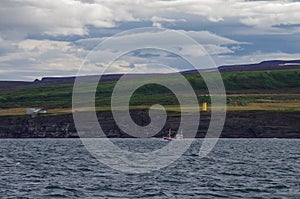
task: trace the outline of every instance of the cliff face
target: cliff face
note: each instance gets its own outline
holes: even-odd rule
[[[284,112],[229,112],[227,115],[225,125],[222,132],[221,137],[226,138],[300,138],[300,112],[292,112],[288,113]],[[14,116],[0,117],[0,138],[71,138],[78,137],[71,113],[65,115],[45,116],[41,116],[34,118],[27,116]],[[122,138],[123,137],[130,137],[130,136],[121,131],[115,123],[110,112],[97,112],[101,127],[108,137]],[[167,134],[169,128],[175,131],[179,127],[180,117],[176,116],[168,116],[167,122],[162,131],[157,134],[156,137],[161,137]],[[201,138],[205,136],[210,120],[210,114],[201,114],[200,126],[197,133],[197,137]],[[132,117],[135,122],[140,125],[145,125],[149,123],[150,119],[144,111],[131,111]]]

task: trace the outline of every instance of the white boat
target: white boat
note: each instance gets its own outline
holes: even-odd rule
[[[169,129],[169,131],[168,136],[163,137],[164,140],[170,140],[168,141],[175,140],[182,140],[183,138],[183,134],[181,129],[180,133],[177,133],[175,137],[172,137],[171,134],[171,129]]]
[[[181,129],[180,133],[177,133],[175,137],[177,141],[178,140],[182,140],[183,138],[183,134]]]

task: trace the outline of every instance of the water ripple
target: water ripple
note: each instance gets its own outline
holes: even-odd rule
[[[272,197],[283,198],[300,198],[300,157],[299,148],[300,140],[256,139],[221,139],[214,150],[207,157],[200,159],[197,154],[202,141],[198,140],[193,143],[190,149],[176,162],[156,172],[145,174],[126,174],[113,170],[97,161],[88,153],[79,140],[73,139],[42,139],[15,140],[0,140],[0,169],[1,173],[0,180],[0,198],[20,197],[25,198],[242,198],[268,198]],[[167,144],[158,139],[146,139],[142,140],[136,139],[117,139],[113,141],[124,149],[132,151],[145,152],[159,148]]]

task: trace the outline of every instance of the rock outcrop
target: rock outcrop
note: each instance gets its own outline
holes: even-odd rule
[[[221,137],[226,138],[300,138],[300,112],[227,112],[226,121],[222,132]],[[0,138],[74,138],[78,137],[72,114],[67,114],[63,115],[56,115],[40,116],[32,119],[30,116],[4,116],[0,117]],[[110,112],[101,111],[97,113],[98,119],[102,129],[108,137],[114,138],[133,137],[120,130],[120,129],[116,124]],[[176,131],[179,125],[180,120],[179,116],[170,114],[164,127],[155,137],[161,137],[167,134],[169,128]],[[131,116],[136,123],[140,125],[147,125],[150,121],[147,111],[142,111],[131,111]],[[210,120],[210,113],[201,114],[200,125],[197,133],[197,137],[201,138],[205,136]],[[97,133],[93,135],[97,136]]]

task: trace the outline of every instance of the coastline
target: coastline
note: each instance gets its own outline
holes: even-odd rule
[[[300,112],[256,111],[227,111],[226,121],[220,138],[300,138]],[[74,123],[72,114],[63,114],[61,115],[49,115],[32,118],[29,116],[0,116],[0,138],[78,138],[78,136]],[[132,136],[128,135],[120,130],[114,121],[110,111],[99,111],[97,114],[100,124],[107,137],[112,138],[132,138]],[[162,137],[167,134],[167,133],[170,128],[176,132],[180,121],[180,116],[175,114],[170,114],[163,129],[153,137]],[[206,113],[201,113],[200,123],[196,138],[204,138],[210,121],[210,112]],[[134,110],[130,112],[133,119],[138,125],[147,125],[150,121],[150,119],[146,113],[146,111],[138,110]]]

